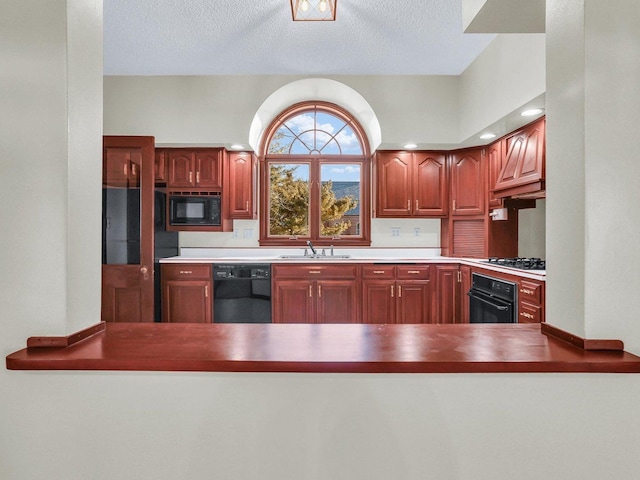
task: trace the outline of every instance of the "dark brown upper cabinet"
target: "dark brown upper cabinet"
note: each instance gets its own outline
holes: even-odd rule
[[[377,153],[375,158],[377,202],[376,217],[441,217],[446,216],[448,191],[447,185],[446,158],[445,153],[420,151],[416,152],[397,151],[382,151]]]

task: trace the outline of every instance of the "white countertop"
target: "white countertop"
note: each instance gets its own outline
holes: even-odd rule
[[[324,258],[281,258],[281,255],[302,255],[303,249],[230,249],[182,248],[179,256],[160,259],[159,263],[436,263],[440,264],[453,263],[458,263],[488,270],[544,281],[546,277],[544,270],[526,270],[489,264],[482,261],[487,259],[475,259],[439,256],[439,249],[399,248],[395,249],[355,248],[351,249],[345,248],[335,249],[335,255],[349,255],[351,258],[339,258],[333,259],[328,255]],[[323,251],[320,246],[317,251]]]

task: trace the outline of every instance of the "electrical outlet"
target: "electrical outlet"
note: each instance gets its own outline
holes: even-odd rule
[[[400,228],[398,227],[392,227],[391,230],[391,236],[394,237],[399,237],[400,235]]]
[[[419,227],[415,227],[414,230],[414,235],[415,237],[419,237],[420,235],[420,229]]]
[[[234,229],[233,232],[233,238],[238,238],[239,236],[239,229]]]
[[[253,237],[253,229],[249,228],[250,229],[244,229],[244,237],[245,239],[249,239]]]

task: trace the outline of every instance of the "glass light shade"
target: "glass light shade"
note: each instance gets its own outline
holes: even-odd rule
[[[293,21],[335,21],[336,17],[336,6],[337,0],[290,0]]]

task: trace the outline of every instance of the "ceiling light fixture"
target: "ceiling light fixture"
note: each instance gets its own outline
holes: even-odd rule
[[[543,112],[543,109],[539,108],[534,108],[523,111],[521,114],[521,116],[529,117],[530,116],[534,116],[539,114]]]
[[[405,150],[406,149],[415,149],[417,148],[417,144],[413,143],[408,143],[404,145]]]
[[[479,138],[484,140],[489,139],[495,138],[496,136],[496,134],[490,133],[481,134]]]
[[[293,21],[335,21],[336,17],[336,6],[337,0],[290,0]]]

